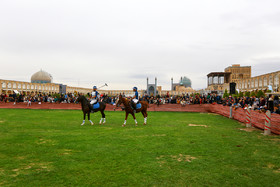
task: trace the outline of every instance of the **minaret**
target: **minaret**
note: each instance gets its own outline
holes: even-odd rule
[[[157,78],[155,78],[155,85],[154,96],[156,96],[157,88]]]
[[[149,78],[147,76],[147,93],[149,96],[149,87],[148,89],[149,85]]]

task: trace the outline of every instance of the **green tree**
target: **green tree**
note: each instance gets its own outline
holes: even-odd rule
[[[250,97],[250,92],[246,91],[245,94],[246,97]]]
[[[243,92],[240,91],[238,95],[239,97],[243,97],[244,96]]]
[[[223,98],[229,97],[229,95],[227,89],[225,89],[225,91],[223,95]]]
[[[255,97],[256,96],[256,92],[254,91],[253,90],[250,94],[250,97]]]
[[[257,96],[258,98],[262,96],[265,96],[264,92],[261,90],[259,90],[257,94]]]

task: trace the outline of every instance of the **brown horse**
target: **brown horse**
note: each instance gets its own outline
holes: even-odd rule
[[[122,95],[120,95],[116,104],[117,108],[120,104],[122,104],[124,105],[124,109],[126,113],[126,115],[124,123],[122,126],[124,127],[126,124],[129,113],[130,114],[132,115],[135,121],[135,125],[137,126],[137,121],[134,113],[134,109],[132,108],[130,104],[130,100],[129,100],[126,98],[122,97]],[[137,113],[141,112],[144,118],[144,125],[148,124],[147,123],[147,119],[148,113],[147,115],[148,102],[144,101],[140,101],[141,105],[141,108],[136,110],[136,114]]]

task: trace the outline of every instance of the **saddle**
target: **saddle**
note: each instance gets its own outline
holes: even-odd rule
[[[142,106],[140,102],[136,104],[136,109],[140,109]]]
[[[100,103],[98,102],[92,105],[93,110],[100,108]]]
[[[136,110],[140,109],[142,106],[142,105],[139,101],[136,105],[135,103],[136,107]],[[131,108],[134,109],[134,108],[131,104]]]

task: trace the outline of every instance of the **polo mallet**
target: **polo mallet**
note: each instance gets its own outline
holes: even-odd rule
[[[102,88],[106,86],[108,86],[108,84],[106,82],[105,84],[99,87],[98,89]]]

